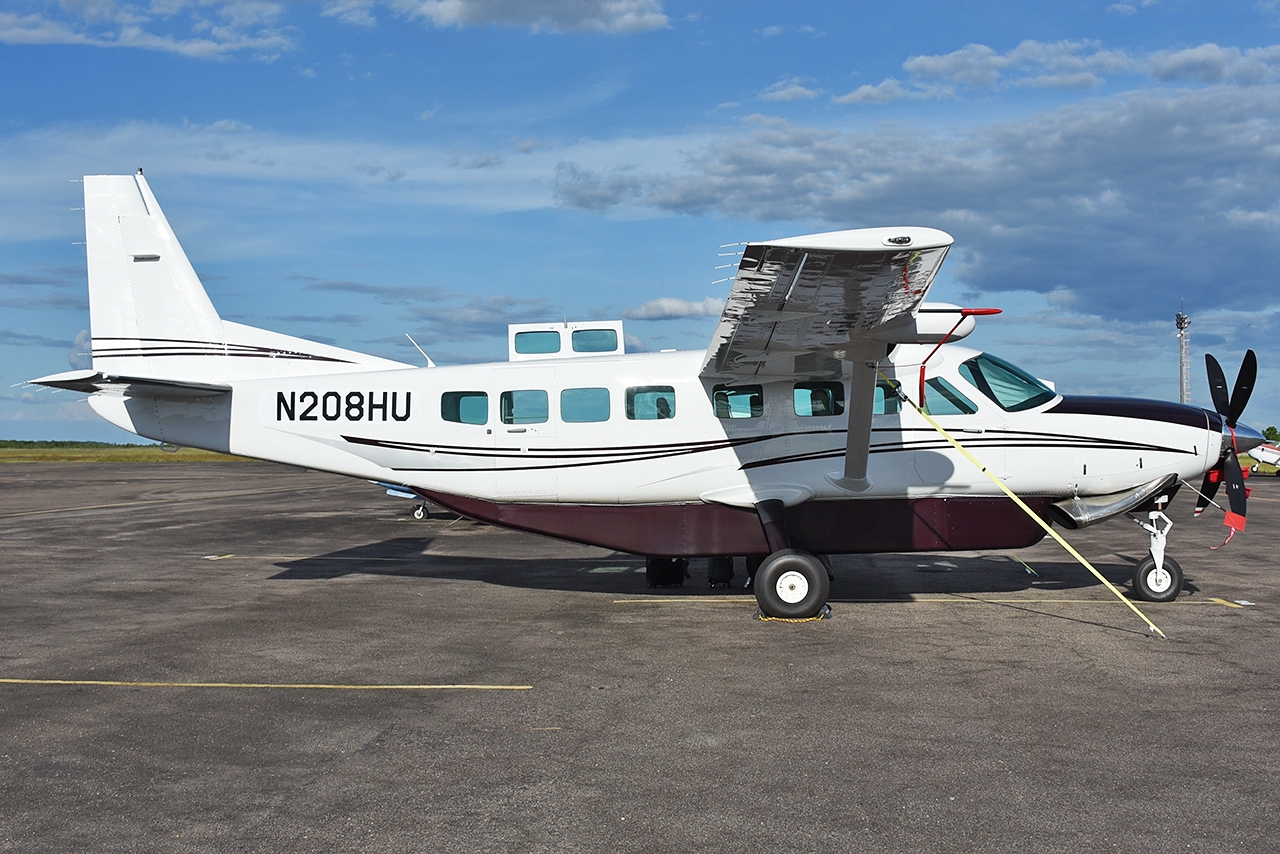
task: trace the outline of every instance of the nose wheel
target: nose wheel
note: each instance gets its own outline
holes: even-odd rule
[[[1136,567],[1133,578],[1134,591],[1140,599],[1150,602],[1169,602],[1175,600],[1183,585],[1183,574],[1180,566],[1175,560],[1167,556],[1163,558],[1162,565],[1157,565],[1153,557],[1149,555]]]
[[[1133,519],[1150,534],[1150,554],[1136,566],[1133,577],[1133,588],[1137,598],[1150,602],[1170,602],[1176,599],[1183,586],[1183,574],[1180,565],[1172,558],[1164,555],[1168,531],[1172,526],[1172,521],[1159,509],[1148,513],[1149,522]]]

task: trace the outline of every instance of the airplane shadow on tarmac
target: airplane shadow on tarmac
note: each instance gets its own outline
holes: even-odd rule
[[[745,559],[735,558],[733,587],[712,589],[708,586],[706,559],[691,559],[688,577],[681,588],[646,588],[643,558],[630,554],[601,552],[600,556],[480,556],[439,553],[450,546],[448,539],[429,536],[395,538],[305,558],[275,563],[282,571],[270,577],[274,580],[325,580],[360,574],[475,581],[523,589],[694,597],[745,593]],[[1096,579],[1078,564],[1068,559],[1036,560],[1034,576],[1017,560],[1001,553],[975,557],[932,553],[833,556],[834,577],[830,598],[831,602],[908,601],[919,595],[976,595],[1042,591],[1049,592],[1100,587]],[[1119,554],[1107,562],[1094,564],[1108,580],[1128,593],[1132,571],[1139,558]],[[1194,593],[1198,589],[1188,580],[1186,590]]]

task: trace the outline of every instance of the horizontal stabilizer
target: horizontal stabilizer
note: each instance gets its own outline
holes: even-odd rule
[[[129,397],[172,399],[186,399],[208,397],[224,394],[231,391],[230,385],[148,378],[114,376],[91,370],[78,370],[48,376],[29,381],[33,384],[68,390],[90,393],[110,391]]]

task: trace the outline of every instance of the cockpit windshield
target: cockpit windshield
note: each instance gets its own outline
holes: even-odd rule
[[[1031,409],[1055,398],[1056,393],[1034,377],[1017,367],[997,357],[984,353],[962,363],[958,372],[978,390],[1004,410],[1013,412]]]

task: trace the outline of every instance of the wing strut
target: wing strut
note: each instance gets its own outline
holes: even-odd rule
[[[883,345],[870,349],[863,348],[862,352],[853,351],[864,358],[852,359],[852,372],[847,413],[847,431],[844,473],[839,478],[828,474],[828,479],[837,486],[852,493],[864,493],[872,487],[867,475],[876,384],[877,370],[875,358],[884,354]]]

